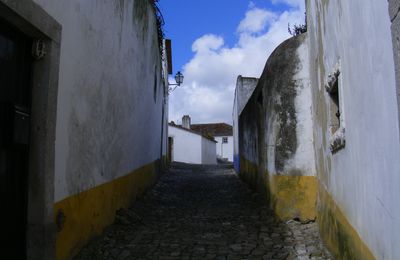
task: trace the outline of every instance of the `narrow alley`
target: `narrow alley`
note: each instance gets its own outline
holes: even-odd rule
[[[302,224],[296,221],[280,222],[273,215],[259,195],[252,192],[237,176],[229,166],[204,166],[174,163],[168,173],[164,174],[154,188],[150,190],[128,210],[119,210],[114,224],[106,229],[102,236],[94,240],[74,259],[238,259],[332,259],[319,239],[317,223]]]

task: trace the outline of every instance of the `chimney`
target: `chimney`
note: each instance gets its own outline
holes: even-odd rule
[[[182,127],[188,129],[190,129],[191,125],[191,119],[189,115],[184,115],[182,118]]]

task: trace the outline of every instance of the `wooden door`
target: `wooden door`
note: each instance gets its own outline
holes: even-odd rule
[[[31,74],[31,51],[32,41],[22,33],[4,21],[0,19],[0,205],[1,209],[0,214],[0,244],[2,248],[2,255],[7,257],[3,259],[26,259],[26,254],[27,198],[27,188],[29,141],[31,90],[30,78]]]

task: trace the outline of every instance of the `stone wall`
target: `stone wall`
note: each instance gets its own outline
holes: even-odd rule
[[[305,34],[286,40],[272,53],[267,62],[264,70],[253,93],[239,117],[240,176],[254,188],[263,192],[269,199],[271,205],[279,217],[285,220],[297,218],[304,221],[315,219],[316,185],[314,155],[312,143],[311,91],[308,76],[308,51]]]

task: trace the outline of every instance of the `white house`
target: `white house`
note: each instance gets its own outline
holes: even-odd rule
[[[233,162],[233,130],[231,125],[224,123],[212,123],[208,124],[194,124],[190,125],[190,129],[196,132],[203,134],[203,135],[213,137],[217,141],[216,150],[217,157],[222,160]],[[190,117],[189,120],[190,123]]]
[[[170,123],[168,127],[169,153],[169,157],[171,161],[199,164],[216,164],[216,142],[213,138],[204,136],[201,134],[187,128],[183,126],[179,126],[172,123]]]

